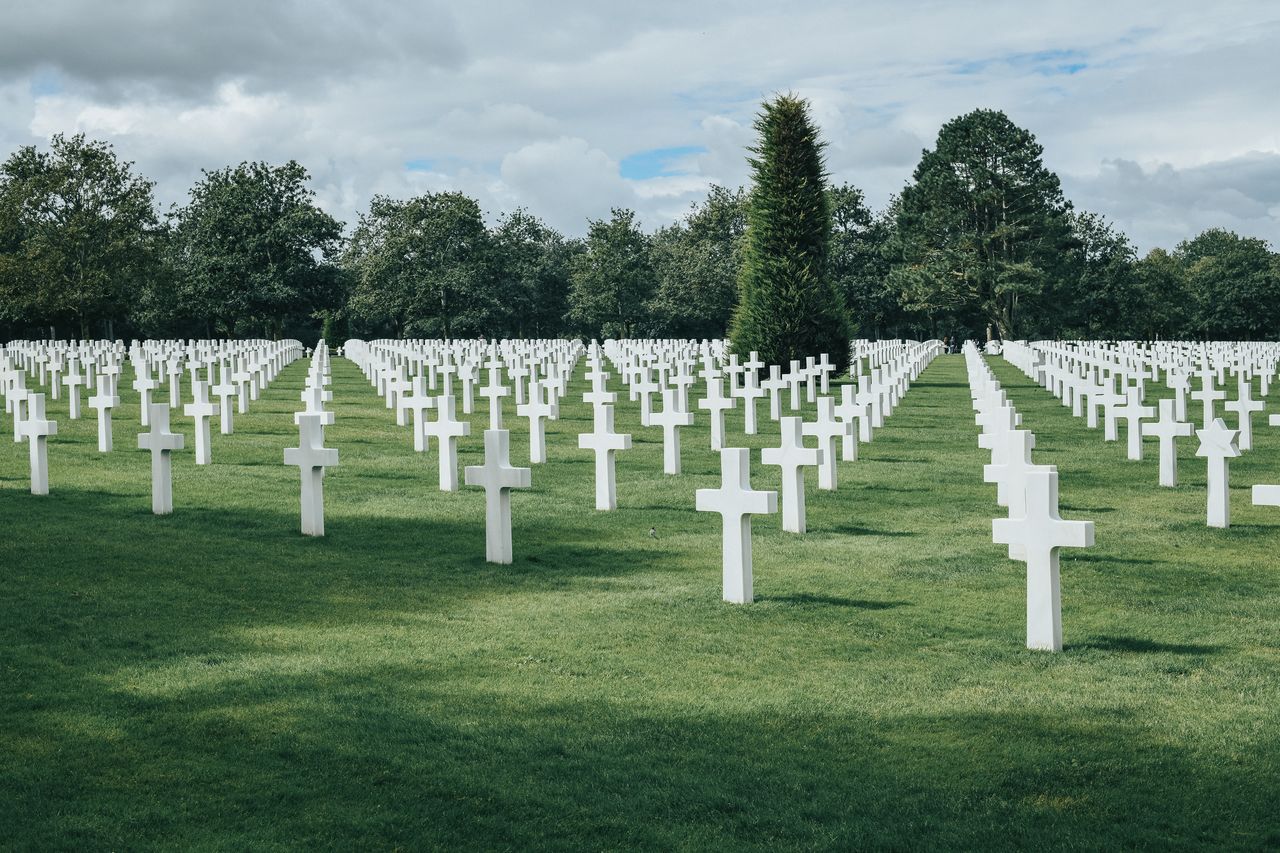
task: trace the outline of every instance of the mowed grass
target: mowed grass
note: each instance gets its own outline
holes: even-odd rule
[[[619,511],[594,512],[591,453],[577,449],[576,434],[591,428],[581,369],[548,434],[549,463],[533,467],[533,489],[514,494],[514,565],[485,564],[482,491],[438,492],[434,451],[422,456],[353,364],[334,357],[332,445],[342,460],[326,477],[326,538],[298,534],[298,472],[281,464],[306,366],[288,367],[228,436],[213,435],[213,466],[195,467],[190,449],[176,455],[173,516],[150,515],[149,454],[136,450],[137,397],[123,385],[113,454],[97,454],[93,417],[68,421],[65,400],[48,405],[61,430],[50,446],[51,495],[30,496],[25,445],[13,445],[7,416],[0,424],[0,846],[16,849],[543,849],[717,849],[1118,847],[1255,849],[1280,846],[1280,511],[1249,506],[1249,484],[1280,481],[1280,433],[1259,419],[1256,449],[1232,465],[1232,529],[1205,528],[1205,467],[1184,439],[1179,489],[1157,489],[1154,452],[1137,464],[999,358],[990,362],[1037,437],[1036,460],[1059,465],[1063,516],[1096,521],[1097,547],[1063,555],[1064,654],[1025,650],[1024,569],[990,541],[995,487],[985,485],[962,357],[937,358],[855,463],[841,463],[839,491],[822,493],[808,476],[808,535],[783,534],[778,516],[755,519],[756,604],[738,607],[720,602],[720,517],[694,511],[694,489],[719,483],[705,412],[684,435],[684,475],[661,475],[661,431],[638,426],[638,403],[620,403],[617,428],[634,434],[634,449],[618,454]],[[763,436],[743,438],[740,411],[728,417],[730,443],[758,448],[777,441],[762,402]],[[460,464],[478,463],[487,413],[479,397]],[[513,462],[527,465],[527,425],[507,403]],[[778,473],[752,453],[756,488],[778,488]]]

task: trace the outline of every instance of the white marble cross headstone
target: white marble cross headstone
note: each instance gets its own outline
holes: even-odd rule
[[[796,415],[781,418],[781,447],[763,449],[761,455],[763,464],[781,467],[781,479],[782,525],[785,532],[806,533],[805,485],[803,467],[822,464],[823,451],[804,447],[802,433],[802,419]]]
[[[339,465],[338,450],[324,447],[324,421],[321,415],[302,412],[294,415],[299,429],[299,447],[284,449],[284,464],[299,467],[301,479],[301,534],[311,536],[324,536],[324,509],[323,486],[325,469]]]
[[[173,509],[171,451],[185,448],[185,436],[169,432],[169,405],[165,403],[152,403],[149,412],[150,432],[138,435],[138,448],[151,451],[152,463],[152,509],[154,514],[161,515],[171,513]]]
[[[512,467],[509,460],[509,431],[500,429],[485,430],[485,453],[484,464],[480,466],[467,466],[464,471],[465,485],[484,487],[486,494],[486,561],[498,564],[510,564],[513,558],[510,492],[511,488],[529,488],[531,483],[531,469]]]
[[[111,379],[108,375],[100,373],[97,378],[97,394],[89,398],[88,403],[89,407],[97,411],[98,441],[98,448],[101,453],[111,452],[113,448],[112,419],[112,409],[120,404],[119,397],[114,395],[111,388]]]
[[[680,428],[693,425],[694,413],[682,411],[678,408],[678,390],[668,389],[662,392],[663,410],[650,414],[650,425],[663,428],[664,474],[677,475],[681,473]]]
[[[993,520],[993,542],[1008,545],[1011,558],[1024,560],[1027,565],[1027,648],[1062,651],[1062,639],[1059,552],[1060,547],[1086,547],[1094,544],[1094,524],[1090,521],[1069,521],[1061,519],[1058,510],[1058,475],[1054,466],[1045,466],[1048,470],[1033,470],[1025,476],[1025,515]],[[1016,556],[1015,546],[1019,549],[1021,556]]]
[[[231,369],[229,363],[220,361],[219,372],[219,384],[213,386],[212,391],[219,399],[219,411],[220,433],[224,435],[232,435],[234,429],[232,400],[238,393],[238,386],[231,378]]]
[[[402,395],[399,402],[400,407],[411,412],[410,424],[413,435],[413,443],[415,452],[425,452],[428,448],[427,435],[424,429],[426,411],[434,407],[436,398],[430,396],[426,386],[426,378],[419,375],[409,384],[411,393]]]
[[[529,382],[529,400],[525,403],[517,403],[517,416],[529,418],[530,464],[546,463],[545,420],[556,415],[557,405],[546,401],[543,395],[551,393],[538,383]]]
[[[826,396],[816,398],[817,412],[815,422],[802,424],[803,435],[815,437],[822,454],[819,466],[818,485],[820,490],[835,490],[837,486],[837,465],[836,440],[840,439],[842,444],[852,439],[853,427],[851,423],[837,419],[834,411],[835,403],[834,398]]]
[[[1172,398],[1159,400],[1159,420],[1149,423],[1144,423],[1142,427],[1144,436],[1153,436],[1159,438],[1159,485],[1163,487],[1177,487],[1177,461],[1176,438],[1192,436],[1193,426],[1190,422],[1179,421],[1176,417],[1176,400]]]
[[[593,423],[593,432],[580,434],[578,438],[579,448],[593,450],[595,463],[595,509],[607,511],[617,509],[615,461],[615,451],[631,449],[631,435],[614,432],[614,406],[605,404],[597,407]]]
[[[726,410],[733,408],[735,403],[734,398],[724,395],[723,380],[716,371],[712,375],[708,375],[706,379],[707,387],[707,396],[698,402],[698,407],[710,413],[711,425],[711,450],[718,451],[723,448],[724,440],[724,414]]]
[[[1238,381],[1238,398],[1225,403],[1223,408],[1238,414],[1238,446],[1241,451],[1252,450],[1252,414],[1265,410],[1265,402],[1251,398],[1252,383],[1249,379],[1242,377]]]
[[[437,414],[436,419],[427,421],[424,425],[425,432],[437,438],[439,473],[439,490],[451,492],[458,490],[457,453],[457,441],[460,436],[470,435],[470,422],[456,420],[456,401],[452,394],[447,393],[437,397],[435,407]]]
[[[207,383],[201,380],[194,380],[191,384],[194,401],[184,406],[184,414],[195,419],[195,461],[197,465],[208,465],[211,461],[210,419],[217,411],[217,406],[209,401]]]
[[[1127,432],[1127,456],[1129,460],[1139,461],[1143,458],[1142,429],[1142,420],[1154,417],[1155,409],[1141,404],[1141,391],[1136,387],[1129,387],[1126,393],[1126,402],[1122,405],[1114,407],[1114,416],[1125,421]]]
[[[1192,392],[1191,397],[1202,403],[1204,428],[1208,429],[1215,418],[1215,401],[1226,399],[1225,391],[1216,389],[1214,383],[1214,373],[1210,371],[1204,371],[1200,373],[1201,383],[1201,390]]]
[[[152,392],[158,387],[156,381],[149,375],[147,362],[140,362],[138,372],[132,386],[140,395],[140,422],[143,427],[149,426],[149,419],[151,411]]]
[[[28,411],[25,418],[21,423],[22,436],[29,442],[30,490],[33,495],[47,495],[49,491],[47,447],[47,437],[57,434],[57,422],[46,418],[45,403],[45,395],[41,393],[32,393],[27,396]]]
[[[742,448],[721,449],[722,483],[719,489],[698,489],[695,496],[697,511],[716,512],[722,514],[722,558],[723,600],[735,603],[750,603],[753,599],[753,576],[751,534],[751,515],[766,514],[777,512],[777,492],[752,490],[750,482],[750,450]]]

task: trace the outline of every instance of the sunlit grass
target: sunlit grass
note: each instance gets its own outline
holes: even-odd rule
[[[806,847],[1209,846],[1252,848],[1280,845],[1280,579],[1280,511],[1249,506],[1251,483],[1280,481],[1280,431],[1259,426],[1255,450],[1232,464],[1233,528],[1222,532],[1204,527],[1204,465],[1183,440],[1179,490],[1157,489],[1154,452],[1137,464],[1000,359],[991,363],[1037,437],[1036,460],[1060,466],[1063,515],[1097,522],[1097,546],[1063,554],[1064,654],[1025,651],[1024,570],[989,541],[995,489],[984,484],[961,357],[939,358],[856,462],[841,465],[839,492],[819,492],[809,476],[809,534],[782,534],[778,516],[755,519],[756,605],[720,603],[719,517],[693,511],[694,490],[719,480],[705,417],[684,433],[684,476],[662,476],[660,430],[641,430],[636,403],[620,406],[617,428],[635,434],[635,449],[618,454],[619,511],[593,511],[591,453],[577,449],[575,434],[591,427],[580,374],[548,435],[549,463],[533,467],[533,489],[514,494],[514,565],[485,564],[482,491],[438,492],[434,453],[420,455],[352,363],[334,359],[335,425],[327,433],[342,462],[326,476],[326,539],[299,536],[297,471],[281,464],[305,368],[291,365],[228,437],[214,435],[212,467],[176,455],[173,516],[150,515],[148,454],[136,450],[136,396],[123,389],[112,455],[97,454],[93,420],[68,421],[65,400],[48,406],[60,429],[50,447],[51,495],[28,495],[26,452],[0,420],[0,826],[14,848],[556,847],[749,848]],[[479,398],[460,464],[478,463],[487,416]],[[507,406],[514,464],[527,464],[527,425]],[[776,428],[747,441],[737,412],[727,422],[734,445],[776,444]],[[755,487],[777,488],[777,472],[754,455]]]

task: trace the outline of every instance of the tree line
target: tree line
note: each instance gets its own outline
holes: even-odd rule
[[[617,209],[589,223],[585,237],[564,236],[524,208],[502,214],[490,225],[476,200],[458,192],[435,192],[403,200],[377,195],[349,230],[318,206],[302,165],[247,163],[203,173],[184,205],[158,211],[151,183],[103,141],[57,135],[46,149],[20,147],[0,165],[0,339],[23,337],[388,337],[714,337],[754,333],[739,296],[780,277],[790,283],[773,297],[803,307],[795,316],[825,319],[823,328],[860,337],[1185,338],[1272,339],[1280,332],[1280,258],[1265,242],[1217,228],[1140,257],[1130,240],[1102,216],[1075,209],[1044,162],[1038,141],[999,111],[978,110],[946,123],[902,190],[883,210],[872,210],[857,186],[829,184],[820,156],[779,157],[798,127],[821,152],[803,101],[784,96],[767,105],[756,125],[762,140],[752,151],[753,191],[715,186],[679,220],[646,233],[633,210]],[[810,187],[811,217],[770,200],[769,182]],[[779,221],[803,223],[799,230],[777,227]]]

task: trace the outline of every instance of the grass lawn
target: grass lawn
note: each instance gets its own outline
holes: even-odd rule
[[[1154,441],[1140,464],[1000,359],[988,359],[1037,438],[1036,461],[1059,465],[1063,517],[1096,521],[1097,547],[1063,553],[1064,654],[1025,650],[1024,569],[990,541],[995,487],[984,485],[962,356],[937,358],[855,463],[841,463],[839,492],[819,492],[809,473],[808,535],[783,534],[779,515],[755,519],[755,605],[721,604],[719,516],[693,511],[695,489],[719,484],[705,413],[684,434],[684,475],[662,476],[661,430],[640,428],[637,403],[620,404],[617,429],[634,433],[634,450],[618,454],[619,511],[594,512],[591,452],[577,450],[576,434],[591,428],[581,367],[547,439],[549,463],[533,467],[533,489],[513,495],[515,564],[500,568],[484,563],[483,491],[438,492],[434,452],[421,456],[352,362],[333,359],[335,424],[327,434],[342,463],[326,477],[326,538],[298,534],[298,469],[283,466],[306,362],[292,364],[226,437],[213,432],[213,466],[193,465],[189,419],[174,413],[189,449],[174,456],[174,515],[150,515],[149,453],[136,450],[137,398],[123,377],[112,455],[97,454],[94,416],[70,422],[64,400],[48,404],[61,432],[49,444],[51,495],[30,496],[25,445],[12,444],[8,416],[0,425],[0,847],[15,849],[554,848],[749,849],[860,847],[1280,847],[1280,510],[1251,507],[1249,485],[1280,480],[1280,433],[1259,418],[1254,450],[1232,464],[1232,528],[1205,527],[1205,466],[1182,439],[1179,489],[1158,489]],[[487,412],[480,397],[459,464],[478,464]],[[507,400],[513,464],[527,464],[527,426]],[[778,473],[754,455],[753,485],[777,489]],[[754,448],[777,442],[764,402]],[[729,444],[742,445],[740,411],[727,418]]]

